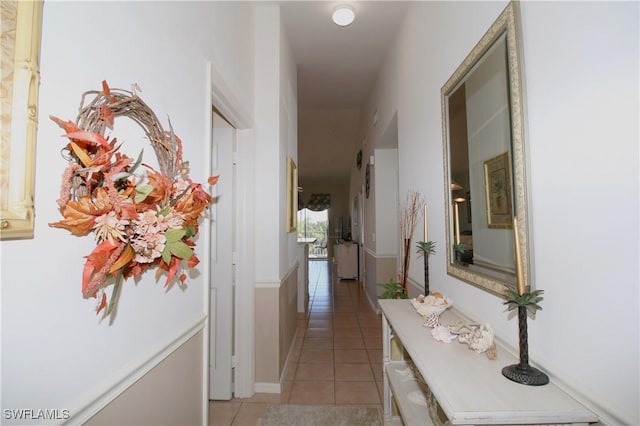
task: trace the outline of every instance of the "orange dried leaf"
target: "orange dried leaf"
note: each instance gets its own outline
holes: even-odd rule
[[[69,145],[75,154],[85,167],[89,167],[93,165],[93,161],[86,151],[85,151],[81,148],[74,142],[70,142]]]
[[[82,292],[85,297],[91,296],[95,296],[95,294],[91,295],[92,294],[87,294],[88,289],[88,285],[92,277],[96,270],[96,268],[94,264],[88,260],[84,263],[82,278]]]
[[[123,219],[135,219],[137,218],[137,214],[136,207],[134,204],[130,203],[122,203],[121,206],[120,217]],[[122,195],[129,196],[129,194],[125,191],[126,192]]]
[[[161,274],[163,269],[166,269],[162,267],[165,265],[163,262],[160,262],[159,266],[158,264],[158,269],[156,269],[155,275],[155,279],[158,280]]]
[[[93,276],[101,270],[106,267],[113,252],[121,248],[122,244],[121,243],[113,245],[108,241],[104,241],[97,245],[91,253],[87,256],[83,271],[82,292],[85,297],[96,297],[96,292],[101,288],[97,286],[89,286]]]
[[[102,297],[100,304],[97,309],[96,314],[97,315],[103,309],[107,306],[107,302],[106,293],[105,295],[103,292]]]
[[[95,222],[95,216],[87,212],[83,205],[83,201],[87,198],[83,196],[83,199],[77,202],[73,201],[68,202],[62,209],[62,213],[65,218],[66,219],[48,224],[52,227],[68,229],[73,234],[77,236],[89,235]]]
[[[168,276],[167,280],[165,284],[165,287],[169,285],[174,278],[178,271],[180,264],[180,259],[174,256],[172,256],[170,265],[168,271]]]
[[[119,257],[114,264],[110,267],[109,272],[111,274],[126,266],[135,256],[135,252],[131,246],[132,245],[127,245]]]
[[[102,86],[104,94],[108,96],[109,94],[110,96],[110,89],[108,84],[105,79],[102,82]]]
[[[76,139],[82,141],[86,141],[94,143],[94,144],[102,146],[107,149],[111,149],[111,147],[107,141],[102,135],[98,133],[80,130],[78,131],[70,132],[64,135],[70,139]]]
[[[65,219],[49,224],[51,227],[67,229],[74,235],[81,236],[89,234],[94,226],[95,221],[95,217],[105,213],[111,209],[108,196],[105,189],[100,189],[96,191],[96,198],[92,201],[88,195],[83,196],[79,201],[70,201],[62,207],[61,212]]]
[[[52,121],[53,121],[66,131],[66,133],[70,133],[75,132],[80,130],[76,124],[74,122],[70,121],[64,121],[57,117],[53,116],[49,116]]]
[[[103,214],[113,209],[112,208],[107,188],[99,188],[94,191],[94,197],[93,204],[96,209],[96,214]]]
[[[127,274],[126,277],[133,276],[131,277],[137,278],[145,271],[149,268],[147,267],[142,268],[141,264],[137,263],[133,263],[133,264]]]
[[[102,105],[101,110],[101,116],[108,128],[113,129],[113,126],[115,117],[113,112],[110,107],[106,105]]]
[[[200,262],[198,257],[194,254],[187,260],[187,264],[188,268],[192,268],[198,265],[199,263]]]
[[[143,200],[143,204],[148,204],[155,205],[161,203],[168,198],[172,190],[173,184],[167,176],[159,173],[149,172],[147,174],[148,185],[153,188],[152,189]]]
[[[209,185],[213,185],[212,186],[216,184],[219,178],[219,175],[215,176],[212,176],[208,178],[208,181]]]
[[[181,198],[175,203],[174,208],[176,211],[182,213],[185,219],[184,226],[197,226],[197,222],[204,209],[208,208],[212,200],[211,196],[202,189],[201,185],[192,185],[192,192]]]

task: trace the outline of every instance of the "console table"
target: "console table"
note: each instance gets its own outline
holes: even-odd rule
[[[478,354],[456,341],[448,344],[437,341],[431,336],[430,329],[423,326],[424,321],[408,300],[389,300],[383,299],[379,301],[383,316],[384,410],[385,424],[421,425],[478,424],[569,424],[583,425],[598,421],[598,417],[569,395],[552,383],[542,386],[528,386],[510,381],[501,374],[501,368],[519,361],[498,344],[496,360],[489,360],[485,354]],[[450,309],[441,314],[441,324],[453,324],[463,319]]]

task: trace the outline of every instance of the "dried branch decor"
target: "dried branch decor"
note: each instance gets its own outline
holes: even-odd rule
[[[402,258],[403,262],[402,267],[402,284],[405,294],[407,293],[407,282],[410,260],[411,246],[411,242],[418,216],[423,205],[423,199],[417,191],[409,191],[407,194],[405,204],[401,212],[400,221],[402,244]]]
[[[200,263],[193,251],[199,220],[213,201],[208,192],[188,177],[188,162],[182,162],[182,142],[174,133],[169,121],[170,131],[164,130],[152,110],[135,93],[119,89],[111,89],[105,81],[101,91],[88,91],[83,94],[79,114],[75,123],[50,116],[64,130],[69,141],[63,150],[63,155],[69,162],[63,176],[59,206],[64,219],[49,225],[53,227],[67,229],[77,237],[94,233],[98,245],[86,258],[82,279],[82,290],[84,297],[99,297],[98,313],[107,306],[106,286],[114,284],[106,314],[113,314],[122,278],[137,277],[148,269],[156,267],[156,279],[164,271],[168,275],[165,286],[169,286],[177,278],[181,286],[186,279],[186,274],[181,272],[183,260],[190,269]],[[140,125],[154,148],[160,171],[142,162],[142,151],[136,161],[119,152],[121,146],[116,140],[105,137],[106,129],[112,130],[115,118],[120,116],[130,118]],[[210,177],[208,183],[214,186],[218,177]],[[85,105],[86,97],[93,97],[91,101]]]
[[[88,91],[82,94],[80,111],[76,121],[79,128],[104,135],[106,128],[113,130],[114,118],[122,116],[132,119],[143,129],[156,153],[161,173],[172,179],[175,178],[182,155],[182,143],[175,135],[172,128],[170,133],[164,131],[158,119],[153,111],[136,93],[119,89],[110,89],[105,81],[103,83],[103,91]],[[87,97],[94,95],[93,99],[88,105],[84,105]]]

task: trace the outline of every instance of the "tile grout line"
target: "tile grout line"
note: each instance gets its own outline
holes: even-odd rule
[[[290,365],[295,371],[286,373],[290,379],[285,379],[289,384],[288,394],[280,402],[265,401],[264,395],[257,398],[242,401],[234,414],[230,424],[243,420],[247,412],[255,408],[255,404],[264,401],[266,407],[270,404],[295,404],[293,391],[296,383],[319,381],[314,379],[304,380],[297,380],[298,369],[304,350],[323,350],[322,346],[311,345],[310,336],[315,335],[327,338],[323,333],[309,334],[312,328],[326,329],[330,331],[327,342],[331,342],[331,348],[324,349],[331,352],[331,362],[320,361],[320,363],[332,365],[326,369],[333,371],[332,390],[332,403],[326,403],[331,406],[350,405],[359,405],[376,406],[380,413],[382,401],[373,360],[377,364],[381,364],[381,360],[377,360],[378,348],[370,346],[377,333],[370,319],[371,310],[369,305],[360,303],[362,295],[358,287],[361,283],[357,280],[339,280],[335,274],[335,265],[328,260],[322,265],[318,263],[309,268],[314,279],[309,282],[308,314],[298,317],[305,320],[299,324],[301,341],[294,343],[299,344],[297,361]],[[376,402],[359,403],[352,399],[337,400],[339,387],[344,398],[345,387],[359,382],[359,386],[374,384],[376,391]],[[354,380],[337,380],[337,364],[368,365],[368,369],[359,366],[358,369],[368,371],[371,378]],[[337,363],[336,351],[360,350],[365,358],[361,361]],[[338,323],[344,318],[353,318],[354,323],[346,327],[338,327]],[[357,343],[352,349],[347,339],[354,339],[356,334],[362,341],[361,348]],[[349,361],[349,355],[342,354],[341,361]],[[308,357],[309,362],[301,364],[313,364],[318,361]],[[314,320],[321,321],[313,325]],[[368,329],[366,337],[364,328]],[[352,332],[337,330],[353,330]],[[308,400],[314,400],[311,395]],[[358,377],[357,373],[351,376]]]

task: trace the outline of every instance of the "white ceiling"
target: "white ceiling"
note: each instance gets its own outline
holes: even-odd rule
[[[408,2],[400,1],[280,1],[283,22],[297,66],[298,78],[298,163],[299,180],[308,182],[346,180],[355,161],[355,147],[361,144],[356,138],[360,117],[360,110],[373,87],[387,50],[394,38],[407,8]],[[341,3],[348,3],[354,8],[356,17],[354,22],[346,27],[339,27],[331,21],[332,10]]]

